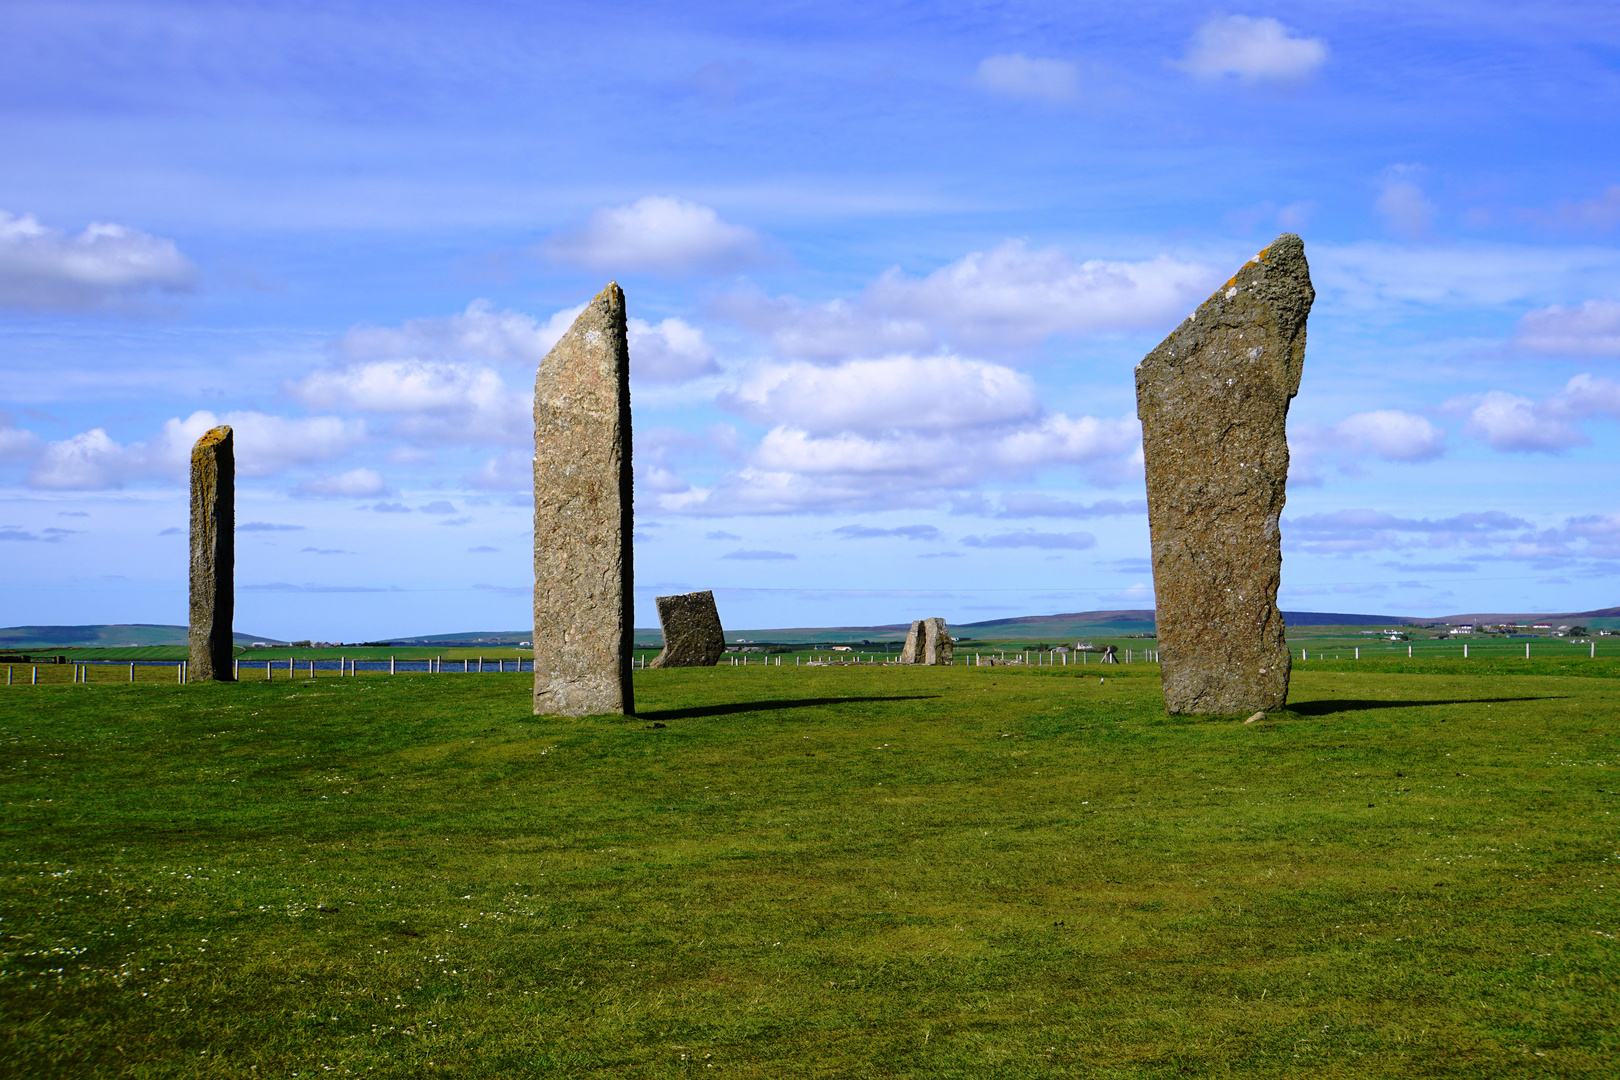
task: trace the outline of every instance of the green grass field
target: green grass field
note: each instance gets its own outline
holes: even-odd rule
[[[690,1075],[908,1077],[1611,1077],[1618,1071],[1618,662],[1601,657],[1297,663],[1290,710],[1256,723],[1165,718],[1153,664],[1097,668],[738,668],[637,672],[639,716],[566,720],[529,716],[530,675],[393,676],[183,686],[161,683],[0,687],[5,873],[0,882],[0,1075],[26,1077],[653,1077]]]

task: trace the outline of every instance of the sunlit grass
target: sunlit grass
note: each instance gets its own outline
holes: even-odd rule
[[[1290,712],[1253,724],[1165,719],[1153,665],[1091,669],[730,668],[637,673],[640,717],[570,721],[528,715],[530,676],[370,676],[185,687],[162,684],[20,687],[0,696],[0,784],[5,798],[0,1073],[22,1076],[661,1076],[1411,1076],[1612,1075],[1616,1054],[1616,703],[1614,679],[1501,673],[1496,662],[1429,675],[1311,661],[1299,667]]]

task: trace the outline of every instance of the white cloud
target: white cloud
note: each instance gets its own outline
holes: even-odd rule
[[[675,512],[700,514],[828,512],[838,510],[939,506],[989,477],[1028,477],[1051,466],[1079,466],[1093,483],[1114,483],[1140,469],[1139,426],[1133,418],[1072,417],[1043,413],[1029,377],[1002,366],[952,357],[892,357],[825,368],[802,363],[760,367],[721,403],[771,427],[739,467],[708,487],[687,486],[656,498],[657,506]]]
[[[47,444],[34,462],[28,481],[32,487],[68,490],[116,489],[131,481],[184,482],[192,448],[201,434],[223,423],[233,428],[237,475],[255,477],[267,476],[292,467],[338,458],[365,439],[364,422],[333,417],[289,418],[251,412],[214,413],[200,410],[183,419],[171,417],[151,440],[122,446],[100,428]]]
[[[4,417],[0,417],[0,463],[5,463],[26,460],[34,456],[39,450],[39,439],[33,432],[10,426],[4,422]]]
[[[15,215],[0,209],[0,305],[28,309],[86,309],[139,297],[152,291],[177,292],[189,289],[195,280],[195,268],[178,250],[174,242],[117,224],[92,223],[74,237],[42,225],[31,215]]]
[[[1522,349],[1547,355],[1620,357],[1620,302],[1605,300],[1588,300],[1575,306],[1554,305],[1528,312],[1521,318],[1514,341]]]
[[[808,306],[791,298],[733,297],[725,306],[734,319],[770,333],[778,356],[829,361],[894,352],[921,352],[952,343],[992,349],[1026,346],[1055,334],[1083,334],[1166,329],[1204,298],[1221,278],[1212,268],[1164,257],[1134,262],[1091,260],[1077,263],[1058,248],[1031,250],[1023,241],[1009,239],[988,252],[974,252],[919,279],[892,268],[871,284],[860,298]]]
[[[987,56],[978,66],[974,79],[979,85],[992,92],[1012,97],[1058,102],[1071,100],[1076,96],[1078,80],[1075,65],[1061,60],[1027,57],[1021,54]]]
[[[1582,432],[1542,409],[1530,398],[1502,391],[1492,391],[1483,395],[1469,414],[1466,429],[1467,433],[1486,442],[1494,449],[1507,451],[1555,453],[1588,441]]]
[[[1368,452],[1388,460],[1402,462],[1419,462],[1439,457],[1444,451],[1445,431],[1423,417],[1397,410],[1377,410],[1354,415],[1335,425],[1333,429],[1338,442],[1345,450]]]
[[[1328,57],[1328,47],[1322,39],[1299,37],[1275,18],[1233,15],[1212,18],[1200,26],[1189,44],[1186,55],[1176,66],[1203,80],[1233,77],[1245,82],[1305,80],[1324,64]]]
[[[295,490],[295,494],[319,497],[369,497],[384,494],[388,489],[379,473],[369,468],[356,468],[340,474],[316,478],[300,483]]]
[[[1417,181],[1424,171],[1417,165],[1395,165],[1386,170],[1380,183],[1381,191],[1374,204],[1377,211],[1383,218],[1388,231],[1399,237],[1413,239],[1426,236],[1432,228],[1435,208]]]
[[[1005,366],[947,356],[921,357],[895,356],[877,360],[857,360],[830,369],[801,362],[759,366],[734,390],[721,395],[719,403],[759,422],[783,425],[813,434],[898,430],[943,431],[1031,420],[1042,411],[1030,377]]]
[[[459,443],[486,444],[516,444],[532,438],[532,404],[528,393],[510,390],[499,373],[490,367],[447,361],[409,359],[377,361],[315,372],[285,387],[292,396],[313,408],[353,408],[394,417],[389,431],[413,443],[432,445]]]
[[[97,428],[74,436],[68,439],[49,443],[34,464],[28,482],[33,487],[66,490],[91,490],[121,486],[128,474],[125,448],[111,439],[103,429]]]
[[[628,323],[628,343],[632,378],[638,381],[661,383],[682,382],[721,371],[713,352],[702,331],[677,318],[667,318],[654,325],[637,318],[629,318]]]
[[[891,269],[872,286],[870,304],[880,311],[926,319],[952,328],[966,340],[1005,338],[1032,342],[1056,333],[1088,333],[1156,328],[1166,321],[1181,317],[1215,285],[1218,275],[1206,266],[1175,261],[1165,256],[1138,262],[1092,260],[1076,263],[1057,247],[1031,251],[1022,241],[1008,240],[987,253],[975,252],[918,280]]]
[[[522,363],[535,368],[578,315],[585,305],[555,313],[545,324],[522,312],[496,310],[487,299],[473,300],[465,311],[452,316],[406,320],[399,328],[358,326],[350,330],[335,345],[336,352],[351,360],[385,360],[451,361],[483,360],[499,363]]]
[[[614,274],[637,271],[676,274],[691,271],[729,271],[759,262],[764,255],[760,238],[753,230],[723,221],[712,208],[666,196],[647,196],[625,206],[599,208],[580,229],[554,237],[547,245],[547,253],[554,259]]]

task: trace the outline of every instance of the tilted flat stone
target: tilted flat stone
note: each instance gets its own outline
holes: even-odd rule
[[[929,665],[948,666],[953,663],[954,653],[954,641],[948,633],[946,620],[942,618],[931,618],[924,620],[925,640],[923,663]]]
[[[665,645],[660,653],[648,666],[654,668],[715,666],[725,651],[724,634],[712,591],[702,591],[685,594],[657,597],[656,602]]]
[[[200,436],[191,453],[190,498],[189,680],[234,681],[233,661],[234,565],[234,437],[230,426],[218,426]]]
[[[538,367],[535,392],[534,527],[534,713],[570,716],[634,712],[631,666],[633,638],[632,455],[626,315],[623,292],[612,282],[591,301]]]
[[[1315,296],[1301,239],[1286,233],[1246,264],[1143,360],[1136,370],[1138,413],[1142,423],[1162,680],[1167,711],[1173,714],[1225,714],[1282,708],[1286,700],[1291,669],[1283,618],[1276,605],[1281,563],[1279,523],[1289,462],[1285,428],[1289,403],[1299,390],[1306,340],[1306,321]]]
[[[924,653],[926,638],[922,620],[913,620],[900,654],[898,662],[905,665],[917,664]]]

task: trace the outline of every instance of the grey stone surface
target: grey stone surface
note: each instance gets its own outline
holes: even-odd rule
[[[946,621],[942,618],[930,618],[913,621],[899,658],[899,664],[940,665],[950,665],[953,659],[954,641],[948,633]]]
[[[231,427],[219,426],[203,434],[193,447],[190,472],[189,679],[196,681],[233,681],[234,543],[234,439]]]
[[[923,620],[914,620],[911,625],[899,657],[898,663],[909,665],[918,663],[925,649],[925,632],[923,628]]]
[[[633,637],[632,456],[625,294],[612,282],[592,300],[538,367],[535,392],[534,527],[534,713],[570,716],[634,712],[631,666]]]
[[[648,666],[652,668],[714,666],[725,651],[724,634],[712,591],[702,591],[685,594],[657,597],[656,603],[663,634],[664,646],[661,652]]]
[[[1142,361],[1136,370],[1138,414],[1142,422],[1160,654],[1166,709],[1173,714],[1223,714],[1278,709],[1286,702],[1291,666],[1276,600],[1281,562],[1279,525],[1289,461],[1285,427],[1289,402],[1299,390],[1306,339],[1306,322],[1314,297],[1302,241],[1286,233],[1247,263]]]
[[[929,665],[949,666],[953,663],[954,651],[954,639],[948,634],[946,620],[942,618],[931,618],[924,621],[925,643],[923,663]]]

